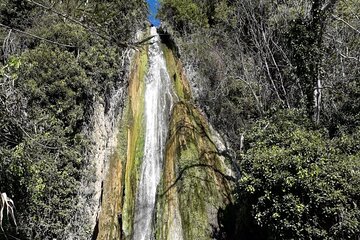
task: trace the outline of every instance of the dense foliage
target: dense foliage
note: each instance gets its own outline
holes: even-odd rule
[[[224,212],[232,216],[234,220],[224,219],[223,233],[217,233],[218,239],[358,239],[360,231],[359,194],[360,161],[359,150],[359,132],[360,68],[359,64],[360,42],[359,1],[347,0],[292,1],[224,0],[211,1],[203,0],[164,0],[160,14],[163,20],[163,30],[171,34],[178,47],[178,53],[184,62],[188,72],[193,76],[193,86],[198,88],[197,99],[211,121],[223,134],[235,154],[231,154],[241,172],[235,193],[238,202]]]
[[[299,121],[302,117],[291,112],[281,112],[270,118],[259,121],[252,129],[248,140],[249,148],[244,154],[241,163],[242,175],[239,181],[238,200],[242,203],[242,207],[251,207],[255,222],[269,232],[268,235],[283,239],[356,239],[359,233],[360,223],[359,195],[360,191],[360,175],[359,128],[353,134],[342,138],[329,140],[326,133],[314,129],[308,128],[303,124],[307,120]]]
[[[6,192],[14,201],[16,208],[17,229],[10,219],[5,218],[3,224],[5,232],[0,233],[1,240],[6,234],[8,238],[33,239],[68,239],[70,229],[72,225],[76,225],[75,213],[77,209],[80,185],[81,181],[93,175],[87,156],[89,145],[89,139],[84,129],[90,124],[94,102],[101,101],[106,105],[113,91],[127,83],[124,77],[123,55],[126,51],[126,45],[134,40],[135,32],[143,26],[146,9],[145,1],[34,1],[0,0],[0,38],[3,45],[1,49],[0,68],[0,192]],[[85,225],[80,225],[76,231],[87,233],[88,238],[92,231]]]
[[[360,2],[356,0],[287,0],[162,0],[161,16],[164,30],[171,34],[177,45],[178,53],[192,79],[193,87],[197,88],[196,99],[203,108],[212,124],[221,132],[229,144],[229,155],[240,170],[234,195],[236,203],[225,210],[220,227],[214,235],[218,239],[358,239],[360,231],[360,65]],[[4,193],[1,207],[10,203],[8,196],[15,201],[17,227],[11,218],[4,218],[2,223],[4,231],[0,233],[0,238],[36,239],[68,239],[75,227],[88,238],[91,230],[76,219],[81,182],[92,177],[91,168],[87,158],[90,143],[85,128],[90,125],[94,102],[102,101],[107,112],[111,95],[119,87],[125,85],[123,59],[137,31],[143,24],[146,10],[145,1],[139,0],[90,1],[84,0],[52,1],[18,0],[0,0],[0,41],[2,45],[0,52],[0,193]]]

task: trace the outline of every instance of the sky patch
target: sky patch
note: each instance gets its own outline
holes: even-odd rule
[[[150,13],[148,17],[148,18],[151,24],[157,27],[161,26],[160,25],[160,19],[156,18],[156,16],[158,12],[159,5],[159,1],[157,0],[147,0],[147,2],[149,6]]]

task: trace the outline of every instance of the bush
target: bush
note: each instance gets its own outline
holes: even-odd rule
[[[357,149],[359,145],[359,139],[356,134],[338,139],[328,140],[324,132],[303,127],[285,114],[281,114],[264,121],[259,121],[252,130],[247,151],[242,155],[243,159],[241,163],[242,176],[239,182],[238,200],[251,208],[251,218],[260,226],[277,239],[357,239],[360,229],[360,211],[358,207],[360,203],[360,164],[359,159],[360,155]],[[297,120],[302,119],[298,115]]]

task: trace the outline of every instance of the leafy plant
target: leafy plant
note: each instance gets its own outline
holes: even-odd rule
[[[355,151],[350,151],[340,146],[339,141],[346,145],[344,141],[338,139],[328,140],[323,132],[316,130],[308,130],[284,115],[279,114],[267,120],[261,121],[252,129],[251,134],[248,138],[249,143],[248,148],[242,156],[241,166],[242,176],[239,181],[238,200],[247,204],[251,209],[251,218],[260,226],[276,238],[287,239],[357,239],[360,227],[359,192],[360,172],[359,153]],[[358,142],[355,134],[349,137]],[[298,121],[302,116],[297,116]]]

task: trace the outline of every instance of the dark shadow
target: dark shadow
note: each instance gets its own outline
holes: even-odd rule
[[[99,214],[100,214],[99,212],[96,220],[96,224],[93,231],[92,235],[91,240],[97,240],[99,232]],[[102,203],[103,199],[104,187],[104,183],[102,180],[101,185],[101,192],[99,202],[99,208],[101,208]]]
[[[212,235],[213,239],[220,240],[266,240],[271,239],[268,235],[265,230],[259,227],[254,221],[251,215],[251,209],[249,205],[245,204],[241,205],[239,203],[233,204],[231,203],[224,208],[226,209],[220,209],[218,212],[218,228],[214,227]]]
[[[99,232],[99,222],[97,219],[96,224],[93,231],[91,240],[97,240],[97,239]]]
[[[179,59],[180,58],[179,49],[176,44],[173,38],[170,33],[169,33],[162,28],[161,27],[157,30],[160,37],[162,43],[164,44],[174,53],[175,57]]]

